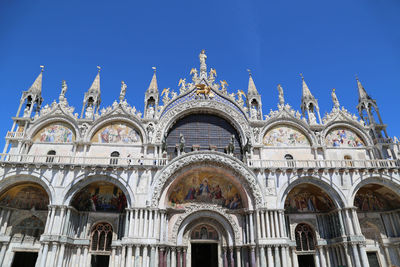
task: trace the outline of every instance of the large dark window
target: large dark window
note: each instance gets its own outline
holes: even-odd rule
[[[179,144],[179,137],[181,133],[184,137],[185,141],[185,152],[193,151],[193,147],[198,147],[199,150],[208,150],[212,147],[215,147],[217,151],[224,152],[231,140],[232,134],[234,137],[234,156],[241,158],[241,152],[240,139],[237,132],[232,125],[225,120],[217,116],[206,114],[192,114],[194,115],[189,115],[177,121],[172,127],[168,134],[167,140],[168,154],[172,156],[176,156],[176,145]]]

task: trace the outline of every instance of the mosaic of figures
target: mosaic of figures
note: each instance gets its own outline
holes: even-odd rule
[[[40,186],[36,184],[32,183],[26,183],[22,185],[18,185],[14,186],[1,195],[0,200],[0,205],[15,208],[29,210],[33,209],[38,210],[47,210],[49,203],[48,196],[45,190]]]
[[[212,227],[208,225],[202,224],[192,230],[191,237],[191,239],[213,240],[217,240],[219,239],[218,232]]]
[[[400,208],[400,204],[399,197],[392,191],[383,186],[376,184],[369,184],[361,188],[357,193],[354,200],[354,205],[360,209],[358,210],[365,211],[382,211]]]
[[[69,143],[74,141],[75,137],[73,132],[66,124],[62,123],[56,123],[47,126],[39,131],[35,136],[33,139],[36,142],[40,142],[61,143]]]
[[[313,185],[309,184],[303,184],[295,187],[288,195],[285,202],[285,210],[288,212],[324,212],[329,211],[335,208],[334,204],[328,195],[324,191],[317,187]]]
[[[292,127],[288,126],[279,126],[274,128],[267,132],[265,136],[263,141],[264,145],[269,146],[283,147],[296,146],[300,147],[309,146],[310,144],[306,136],[296,129]]]
[[[347,129],[339,128],[338,128],[329,132],[326,137],[326,143],[328,146],[339,147],[360,147],[364,146],[364,143],[360,137],[355,133]]]
[[[121,190],[113,184],[105,182],[95,182],[85,187],[78,192],[74,197],[72,201],[72,205],[78,210],[83,211],[96,211],[119,212],[124,212],[127,205],[127,201],[125,196]]]
[[[211,203],[219,205],[229,209],[239,209],[243,207],[241,196],[236,186],[234,185],[222,174],[206,170],[200,170],[187,175],[177,181],[172,187],[172,191],[169,196],[169,205],[178,208],[183,208],[187,205],[194,202],[207,203]]]
[[[141,139],[139,134],[134,128],[129,125],[125,123],[112,123],[103,127],[99,130],[96,133],[92,138],[91,142],[95,143],[124,144],[131,144],[140,143]]]

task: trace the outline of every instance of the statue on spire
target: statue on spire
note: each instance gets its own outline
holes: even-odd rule
[[[200,65],[200,78],[207,78],[207,68],[206,61],[207,57],[205,53],[205,52],[204,48],[199,55]]]
[[[332,91],[331,95],[333,103],[334,103],[334,107],[337,108],[341,107],[340,106],[340,103],[339,102],[335,92],[335,88],[333,88]]]
[[[125,97],[126,91],[127,86],[124,81],[121,81],[121,89],[119,99],[121,103],[123,101]]]
[[[284,105],[284,94],[282,86],[281,86],[279,83],[277,87],[279,94],[279,103],[280,105]]]

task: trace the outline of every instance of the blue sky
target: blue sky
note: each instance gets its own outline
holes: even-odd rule
[[[101,65],[102,106],[109,106],[119,96],[121,79],[128,85],[126,97],[129,103],[138,109],[143,110],[144,93],[148,86],[152,75],[152,65],[157,67],[158,84],[160,88],[169,87],[176,89],[180,77],[189,77],[190,68],[199,66],[198,55],[201,49],[205,49],[208,57],[207,65],[217,70],[219,80],[227,80],[230,91],[247,90],[248,76],[246,69],[251,69],[257,87],[262,96],[264,114],[275,108],[278,101],[277,84],[281,83],[284,89],[286,101],[296,109],[300,109],[301,89],[301,80],[299,73],[303,74],[312,92],[318,100],[322,116],[332,108],[330,93],[332,88],[336,88],[340,103],[353,113],[358,100],[355,77],[356,73],[369,94],[376,99],[390,135],[400,135],[400,127],[397,110],[400,97],[400,11],[400,2],[396,0],[379,1],[375,0],[351,1],[345,0],[327,1],[108,1],[0,0],[0,88],[2,96],[0,133],[5,136],[12,124],[11,118],[16,113],[22,91],[27,90],[40,71],[39,65],[45,65],[42,96],[46,105],[59,97],[62,79],[67,80],[68,88],[67,97],[70,104],[80,113],[84,93],[89,87],[97,72],[96,66]]]

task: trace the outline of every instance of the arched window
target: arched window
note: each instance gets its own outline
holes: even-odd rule
[[[118,163],[118,158],[120,155],[120,153],[116,151],[112,152],[110,156],[111,156],[110,163],[112,165],[117,165]]]
[[[349,155],[345,155],[344,158],[346,166],[347,167],[351,167],[353,166],[352,157]]]
[[[294,167],[294,163],[293,159],[294,159],[292,155],[290,154],[286,154],[284,157],[287,162],[287,166],[290,167]]]
[[[313,231],[309,225],[305,224],[299,224],[295,229],[296,249],[298,251],[311,251],[315,250],[314,235]]]
[[[56,151],[52,150],[48,151],[46,159],[46,162],[50,163],[54,162],[54,156],[56,155]]]
[[[107,223],[98,223],[93,229],[91,235],[91,251],[111,251],[112,235],[113,231],[111,225]]]

